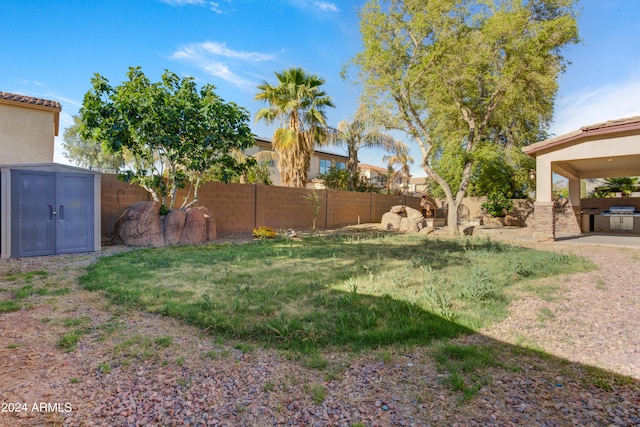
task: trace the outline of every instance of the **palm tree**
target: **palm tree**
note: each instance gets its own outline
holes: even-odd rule
[[[264,166],[267,167],[270,162],[276,160],[277,156],[276,151],[266,150],[259,151],[251,155],[247,155],[242,150],[234,149],[230,153],[231,157],[240,163],[245,163],[249,159],[255,159],[256,164],[252,166],[254,172],[258,172],[259,169]],[[245,169],[241,174],[240,179],[240,183],[253,183],[249,177],[250,171],[249,169]],[[258,180],[259,183],[268,185],[272,185],[271,178],[267,175],[262,177]],[[266,170],[268,173],[268,168]]]
[[[346,168],[349,173],[349,191],[355,191],[355,181],[358,171],[358,151],[363,148],[381,149],[387,152],[393,152],[398,144],[402,144],[389,135],[381,132],[379,128],[367,114],[363,106],[361,106],[356,113],[353,121],[344,120],[339,123],[337,128],[330,132],[329,139],[329,143],[335,145],[346,146],[349,159]]]
[[[621,192],[621,197],[630,197],[632,193],[638,189],[638,177],[615,177],[613,178],[608,178],[605,180],[606,184],[606,188],[608,192],[613,193]]]
[[[393,174],[390,180],[391,183],[400,178],[403,184],[404,191],[407,190],[410,179],[410,166],[414,161],[413,157],[409,155],[407,147],[403,144],[398,144],[395,148],[395,154],[391,155],[386,155],[383,157],[383,161],[388,163],[389,171],[393,170]],[[400,165],[399,169],[394,168],[395,165]]]
[[[279,84],[274,86],[264,81],[257,87],[260,91],[254,98],[268,103],[270,107],[260,109],[255,116],[256,121],[264,120],[268,125],[279,121],[279,126],[274,133],[272,144],[274,149],[278,155],[278,167],[283,185],[294,187],[305,187],[311,156],[315,144],[323,142],[326,138],[326,122],[325,107],[334,107],[330,97],[320,87],[325,83],[325,79],[313,74],[309,74],[300,68],[292,68],[275,74]]]

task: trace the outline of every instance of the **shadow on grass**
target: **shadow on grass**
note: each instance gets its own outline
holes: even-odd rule
[[[504,287],[518,275],[523,277],[554,274],[554,267],[565,272],[568,263],[578,262],[564,254],[549,254],[482,239],[437,240],[403,236],[370,236],[339,236],[269,241],[238,245],[185,246],[133,251],[102,258],[80,280],[87,290],[103,290],[113,303],[131,306],[180,319],[214,334],[233,339],[248,340],[265,345],[304,351],[330,346],[342,346],[358,349],[395,345],[425,345],[434,340],[453,338],[473,331],[456,322],[450,296],[435,288],[434,283],[460,299],[459,308],[468,312],[488,310],[503,312],[507,301],[496,291],[477,301],[465,296],[470,284],[476,288],[492,274],[497,282],[485,283],[491,289]],[[441,276],[459,276],[467,274],[469,264],[475,268],[460,290],[442,281]],[[497,259],[502,269],[496,272],[478,269],[493,267]],[[435,299],[433,310],[428,310],[425,298]]]

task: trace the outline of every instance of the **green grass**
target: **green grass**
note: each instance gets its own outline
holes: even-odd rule
[[[57,346],[62,350],[68,352],[75,350],[80,339],[82,335],[84,335],[83,331],[76,330],[64,334],[58,341]]]
[[[494,348],[487,346],[465,346],[448,343],[437,346],[434,351],[433,355],[440,369],[447,372],[448,376],[443,381],[448,384],[456,391],[461,393],[462,400],[469,400],[476,396],[481,387],[490,382],[490,376],[486,373],[487,368],[499,365],[493,354]]]
[[[10,300],[5,300],[7,301],[0,301],[0,313],[6,313],[20,310],[22,306],[14,301]]]
[[[334,346],[362,349],[399,344],[407,345],[428,344],[433,340],[458,336],[505,317],[511,285],[542,277],[588,270],[594,267],[580,258],[551,252],[538,251],[483,239],[435,239],[406,235],[310,237],[298,240],[278,239],[238,245],[224,244],[137,250],[102,258],[90,267],[80,281],[86,289],[104,291],[112,303],[178,318],[221,337],[310,353],[321,347]]]

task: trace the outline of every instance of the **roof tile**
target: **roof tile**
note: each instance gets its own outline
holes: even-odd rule
[[[60,103],[56,101],[33,97],[23,95],[0,91],[0,99],[3,100],[18,102],[27,104],[36,105],[53,108],[61,109]]]

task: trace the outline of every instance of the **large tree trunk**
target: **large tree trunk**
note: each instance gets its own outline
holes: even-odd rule
[[[460,234],[458,224],[458,208],[460,204],[459,202],[452,198],[451,200],[447,199],[448,204],[447,219],[447,234],[452,236]]]

